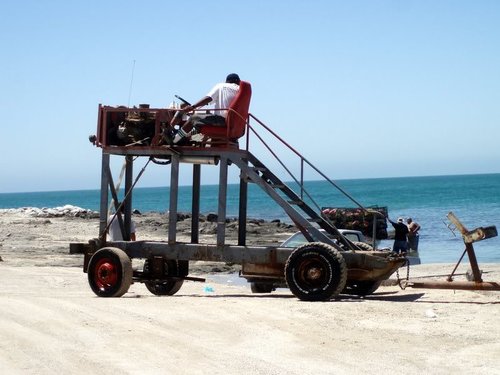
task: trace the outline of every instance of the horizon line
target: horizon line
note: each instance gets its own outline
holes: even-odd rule
[[[330,179],[335,182],[340,181],[365,180],[394,179],[411,178],[445,177],[473,176],[484,175],[493,175],[500,174],[500,172],[490,172],[486,173],[474,173],[452,174],[421,175],[419,176],[415,175],[405,176],[379,177],[342,178],[338,179]],[[100,190],[100,188],[85,188],[83,189],[53,190],[24,191],[16,191],[0,192],[0,194],[25,194],[48,193],[66,192],[79,191],[93,191]],[[160,186],[143,186],[137,187],[134,189],[151,188],[169,188],[171,185],[162,185]],[[321,179],[316,179],[312,180],[304,180],[304,182],[312,182],[323,181],[327,182],[327,180]],[[200,186],[217,186],[217,183],[211,183],[209,184],[203,184]],[[178,187],[186,187],[193,186],[190,184],[183,184]],[[239,182],[234,182],[232,183],[228,183],[228,185],[237,185]],[[283,181],[286,183],[295,183],[295,181]]]

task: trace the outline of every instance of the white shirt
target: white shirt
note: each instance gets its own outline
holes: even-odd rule
[[[214,108],[217,109],[224,108],[228,108],[234,98],[239,90],[239,85],[234,83],[219,83],[212,88],[207,95],[208,97],[212,98],[212,102],[209,104],[214,103]],[[220,111],[214,110],[215,114],[226,117],[228,111]]]
[[[114,220],[111,223],[108,230],[109,238],[110,241],[123,241],[123,238],[120,227],[118,217],[116,216]],[[136,230],[134,222],[131,219],[130,228],[130,233],[135,233]],[[114,215],[111,215],[108,219],[108,223],[112,220]]]

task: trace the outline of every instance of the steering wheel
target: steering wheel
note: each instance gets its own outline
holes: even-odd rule
[[[172,119],[172,123],[174,124],[178,124],[181,120],[184,113],[182,110],[177,110],[174,115]],[[188,101],[177,95],[173,95],[176,96],[174,97],[180,100],[185,106],[189,106],[191,105]]]

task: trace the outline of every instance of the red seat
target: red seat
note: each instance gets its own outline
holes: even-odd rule
[[[206,136],[212,138],[221,138],[228,141],[233,140],[233,141],[243,136],[245,133],[251,96],[251,87],[250,83],[243,81],[240,82],[238,93],[232,101],[228,109],[225,126],[205,125],[201,127],[200,132]]]

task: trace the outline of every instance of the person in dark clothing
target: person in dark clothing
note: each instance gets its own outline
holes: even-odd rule
[[[388,221],[391,223],[395,230],[395,234],[393,248],[393,252],[397,254],[403,253],[407,253],[407,237],[409,230],[407,226],[404,222],[403,218],[398,218],[397,222],[393,222],[388,217]]]

